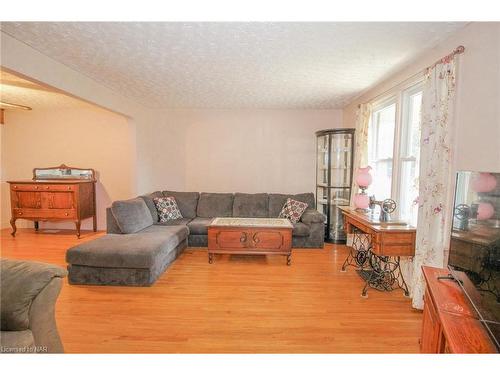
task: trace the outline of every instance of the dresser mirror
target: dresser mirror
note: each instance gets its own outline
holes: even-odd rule
[[[33,180],[41,180],[64,179],[78,179],[95,180],[95,171],[92,169],[85,169],[66,166],[65,164],[60,164],[62,165],[56,167],[40,168],[33,168]]]

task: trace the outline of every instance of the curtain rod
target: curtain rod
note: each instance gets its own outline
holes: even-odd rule
[[[433,68],[437,65],[441,63],[446,63],[450,61],[455,55],[465,53],[465,47],[461,45],[456,48],[449,54],[441,58],[435,62],[431,65],[419,71],[415,74],[409,77],[403,81],[393,86],[381,93],[375,96],[372,100],[374,100],[387,93],[403,83],[410,80],[415,77],[419,75],[427,72]],[[357,108],[360,108],[361,104],[358,104]]]

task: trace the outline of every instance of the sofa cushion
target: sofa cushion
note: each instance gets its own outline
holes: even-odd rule
[[[163,197],[163,195],[161,191],[157,191],[150,194],[140,196],[145,202],[147,206],[150,211],[154,223],[158,222],[159,220],[159,215],[153,200],[154,198]]]
[[[293,223],[292,235],[295,236],[301,237],[305,237],[310,235],[310,226],[301,222],[297,222],[299,223]]]
[[[290,198],[302,202],[307,203],[308,207],[314,209],[315,207],[315,199],[313,193],[303,193],[299,194],[292,195],[282,194],[269,194],[269,217],[277,217],[281,211],[287,199]]]
[[[205,218],[197,217],[188,223],[187,226],[188,226],[190,235],[207,235],[208,233],[208,225],[212,222],[213,218]]]
[[[232,217],[233,203],[234,195],[231,193],[201,193],[200,196],[197,209],[197,216],[202,218],[225,217]]]
[[[171,220],[181,219],[182,217],[181,213],[178,208],[177,204],[174,197],[160,197],[158,198],[154,198],[153,200],[157,209],[159,218],[159,222],[162,223],[167,222]]]
[[[289,219],[293,223],[298,223],[302,215],[307,208],[307,203],[302,202],[289,198],[288,198],[285,203],[278,217],[281,218],[285,218]]]
[[[188,235],[188,227],[179,225],[177,226],[171,226],[153,225],[137,233],[127,234],[109,234],[99,238],[80,244],[69,249],[66,254],[66,261],[71,264],[99,267],[136,268],[152,268],[163,255],[163,253],[174,251],[177,245],[186,239]]]
[[[33,300],[52,279],[56,277],[66,277],[67,271],[57,266],[38,262],[28,261],[22,261],[7,259],[1,259],[0,277],[1,277],[0,287],[1,301],[0,307],[1,315],[1,331],[17,331],[29,329],[29,311]]]
[[[235,193],[234,197],[233,206],[232,217],[268,217],[269,211],[269,197],[267,193],[248,194],[242,193]]]
[[[314,209],[307,208],[303,214],[302,213],[301,222],[308,224],[317,223],[321,223],[325,222],[326,216],[323,214]]]
[[[143,198],[135,198],[128,200],[112,202],[111,210],[121,231],[126,234],[135,233],[148,227],[153,225],[153,218]]]
[[[181,213],[184,218],[195,218],[196,214],[199,197],[199,192],[185,192],[167,191],[163,191],[163,196],[170,196],[174,197],[177,203],[179,209]]]

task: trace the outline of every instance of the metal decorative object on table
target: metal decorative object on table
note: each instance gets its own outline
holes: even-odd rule
[[[394,212],[397,206],[395,201],[392,199],[386,199],[382,201],[376,201],[375,196],[371,196],[370,199],[370,203],[369,205],[370,209],[374,209],[376,205],[380,205],[380,215],[379,220],[382,222],[386,222],[390,221],[390,214]]]

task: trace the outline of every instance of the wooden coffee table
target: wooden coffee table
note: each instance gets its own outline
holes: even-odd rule
[[[213,254],[246,254],[250,255],[257,254],[284,255],[287,257],[287,265],[291,265],[292,225],[288,219],[274,218],[215,218],[208,227],[208,260],[210,264],[213,262]]]

